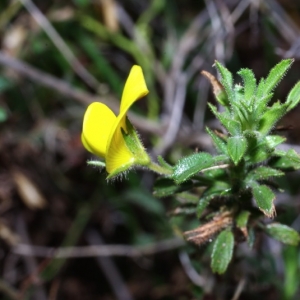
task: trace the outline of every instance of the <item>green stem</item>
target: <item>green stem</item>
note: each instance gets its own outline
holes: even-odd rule
[[[149,165],[147,165],[148,168],[154,172],[155,172],[161,175],[171,175],[173,173],[172,170],[162,166],[158,164],[151,161],[150,161]]]

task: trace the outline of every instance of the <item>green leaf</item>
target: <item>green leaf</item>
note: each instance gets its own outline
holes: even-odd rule
[[[275,196],[271,189],[268,186],[264,185],[260,185],[256,183],[252,183],[251,188],[252,186],[252,190],[253,196],[256,202],[259,209],[268,217],[273,217],[274,215],[275,209],[273,203]]]
[[[269,135],[265,137],[265,140],[269,147],[270,148],[274,148],[282,143],[286,140],[286,138],[281,136],[275,135]]]
[[[268,159],[271,155],[271,154],[268,148],[264,145],[263,144],[261,148],[257,147],[254,152],[253,150],[247,157],[247,161],[253,163],[260,163]]]
[[[221,64],[217,61],[215,61],[216,68],[217,68],[221,76],[221,82],[227,94],[228,98],[231,103],[233,103],[235,99],[234,97],[235,97],[233,90],[233,80],[231,72]]]
[[[255,169],[249,172],[249,173],[247,176],[247,180],[263,180],[271,178],[269,177],[274,177],[283,176],[284,174],[284,172],[268,167],[262,166],[260,166]]]
[[[281,157],[273,159],[270,163],[271,166],[275,168],[284,169],[291,169],[296,170],[300,169],[300,156],[299,156],[294,149],[291,149],[286,152],[282,151],[282,152]],[[276,154],[281,153],[277,151]]]
[[[171,177],[174,179],[177,184],[185,181],[202,170],[206,168],[210,167],[214,165],[214,161],[213,157],[209,154],[205,152],[200,152],[202,153],[195,153],[189,156],[183,158],[178,161],[174,168],[174,171]]]
[[[216,273],[223,274],[226,270],[232,258],[234,245],[234,238],[233,233],[229,230],[223,230],[218,236],[215,241],[211,257],[211,266],[212,270]]]
[[[236,136],[241,134],[242,130],[241,131],[241,126],[240,122],[237,121],[232,119],[226,118],[220,118],[220,120],[225,127],[232,136]]]
[[[260,119],[262,114],[268,109],[268,104],[272,98],[273,97],[273,93],[269,93],[258,101],[255,106],[255,112],[254,110],[255,115],[255,119],[259,120]]]
[[[278,120],[282,118],[282,116],[286,113],[287,109],[286,105],[280,105],[279,103],[275,103],[272,107],[268,108],[261,119],[259,125],[259,130],[262,134],[266,135],[275,125],[278,121]]]
[[[272,68],[268,76],[265,80],[264,89],[264,91],[263,95],[265,95],[271,92],[282,79],[287,71],[290,67],[292,64],[294,60],[292,59],[284,59]]]
[[[215,181],[213,186],[210,187],[205,190],[200,199],[196,210],[197,217],[200,218],[200,217],[202,213],[206,208],[211,200],[217,197],[225,196],[225,194],[227,194],[229,190],[229,186],[227,183]]]
[[[217,164],[220,163],[227,163],[229,162],[229,158],[228,155],[224,154],[219,154],[221,155],[217,155],[213,157],[215,163],[216,163],[216,167],[218,166]]]
[[[297,106],[300,101],[300,80],[292,89],[289,93],[286,101],[287,107],[288,105],[287,111],[289,111],[295,107],[296,106]]]
[[[218,152],[220,153],[227,154],[227,147],[225,142],[214,133],[208,128],[206,128],[206,130],[211,137]]]
[[[256,93],[256,102],[258,102],[264,94],[264,90],[265,80],[264,78],[261,78],[258,85]]]
[[[300,241],[300,236],[298,232],[290,227],[279,223],[273,223],[266,226],[266,232],[275,239],[283,243],[296,246]]]
[[[241,229],[243,230],[244,229],[247,227],[248,222],[250,214],[250,213],[251,212],[247,211],[244,210],[240,212],[237,216],[235,222],[236,220],[236,226]]]
[[[197,206],[196,210],[196,214],[198,218],[200,218],[203,212],[206,208],[211,200],[216,196],[214,193],[213,195],[209,195],[205,197],[201,197]]]
[[[234,119],[239,121],[241,125],[242,128],[249,128],[249,121],[251,114],[251,113],[248,109],[248,107],[244,107],[243,105],[243,101],[240,101],[238,105],[236,102],[236,104],[232,106],[232,115]]]
[[[262,162],[270,157],[272,153],[272,149],[269,148],[267,142],[263,139],[261,138],[259,133],[257,134],[252,134],[253,132],[250,134],[252,135],[247,135],[248,147],[246,159],[247,162],[255,163],[259,163]]]
[[[232,119],[232,118],[229,114],[225,112],[221,113],[218,112],[216,107],[215,106],[208,103],[208,104],[212,111],[222,124],[232,136],[241,134],[241,126],[240,122],[237,121]]]
[[[233,161],[235,165],[237,165],[245,153],[247,149],[247,141],[245,137],[241,136],[236,136],[228,138],[227,147],[229,156],[230,156]]]
[[[193,185],[192,181],[187,181],[183,183],[180,185],[175,184],[173,180],[168,178],[159,178],[155,183],[153,190],[153,195],[159,198],[161,198],[165,197],[191,189]]]
[[[256,80],[252,70],[248,69],[242,69],[236,74],[238,74],[242,77],[244,84],[244,100],[249,103],[250,103],[252,98],[255,96],[256,88]]]

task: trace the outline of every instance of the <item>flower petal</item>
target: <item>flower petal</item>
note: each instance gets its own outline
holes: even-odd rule
[[[120,169],[125,170],[135,163],[135,158],[128,148],[124,140],[121,130],[122,127],[125,132],[127,131],[126,124],[126,114],[131,105],[136,101],[149,93],[145,81],[142,70],[140,66],[134,65],[131,69],[130,73],[126,82],[123,92],[121,101],[120,112],[114,124],[108,139],[106,154],[107,152],[106,163],[106,168],[109,173],[114,173],[115,170]]]
[[[120,121],[116,121],[116,126],[112,132],[108,146],[107,150],[106,163],[106,169],[108,173],[115,173],[116,170],[125,170],[134,164],[135,158],[128,148],[123,137],[121,130],[122,126]],[[126,116],[123,117],[126,118]]]
[[[116,116],[114,114],[107,106],[103,104],[98,102],[94,102],[88,106],[84,116],[83,125],[83,129],[81,139],[84,146],[88,151],[98,156],[102,157],[106,157],[106,152],[108,140],[112,129],[116,120]]]
[[[149,93],[149,91],[147,88],[143,74],[142,68],[138,65],[134,65],[131,69],[124,88],[121,100],[120,110],[120,114],[122,113],[126,113],[130,106],[136,101]]]

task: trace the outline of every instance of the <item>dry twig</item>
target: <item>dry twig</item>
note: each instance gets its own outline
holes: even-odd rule
[[[118,256],[137,257],[145,255],[152,255],[161,252],[167,251],[181,247],[185,244],[184,240],[178,238],[174,238],[152,244],[144,246],[113,245],[95,245],[87,246],[69,247],[55,248],[40,246],[34,246],[26,244],[19,244],[11,250],[14,253],[22,256],[45,257],[50,257],[55,259],[64,258],[94,257],[107,256]]]

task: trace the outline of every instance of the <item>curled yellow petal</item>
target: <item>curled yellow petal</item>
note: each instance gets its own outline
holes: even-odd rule
[[[116,127],[112,133],[111,139],[109,145],[107,152],[106,161],[106,169],[108,173],[113,173],[117,170],[123,170],[127,169],[134,164],[135,158],[134,156],[128,148],[124,140],[121,129],[120,123],[119,122],[119,126]]]
[[[109,173],[118,168],[123,168],[123,166],[130,166],[134,164],[135,158],[127,146],[122,135],[121,128],[127,133],[126,124],[126,114],[131,105],[136,101],[149,93],[145,81],[142,70],[140,66],[134,65],[131,70],[125,85],[122,96],[120,108],[120,112],[114,124],[110,135],[108,139],[107,147],[106,168]]]
[[[134,102],[143,97],[147,95],[149,92],[148,88],[147,88],[142,69],[139,65],[134,65],[131,69],[124,88],[121,100],[120,110],[120,114],[122,114],[126,113],[129,108]]]
[[[85,113],[83,123],[83,127],[81,139],[84,146],[88,151],[92,153],[101,157],[106,157],[106,152],[108,140],[112,129],[116,121],[116,117],[112,111],[105,105],[99,102],[95,102],[90,104]]]

